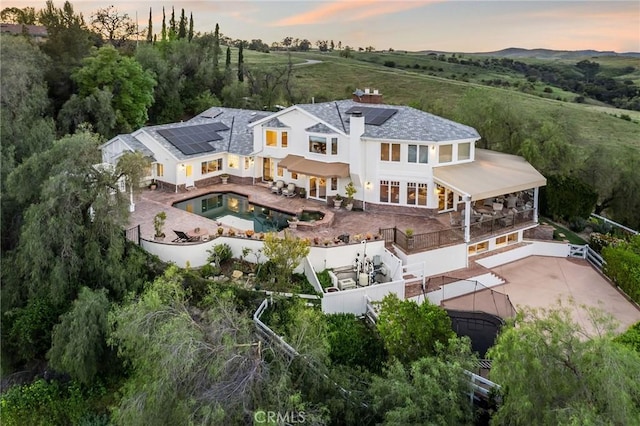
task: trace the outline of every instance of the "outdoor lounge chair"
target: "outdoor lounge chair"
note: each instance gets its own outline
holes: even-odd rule
[[[294,197],[296,194],[296,185],[293,183],[289,183],[286,188],[282,190],[282,195],[286,196],[287,197]]]
[[[282,190],[284,187],[284,181],[282,180],[277,180],[271,187],[271,192],[273,193],[280,194]]]
[[[177,236],[178,237],[171,242],[188,242],[197,241],[197,237],[189,237],[186,233],[182,231],[177,231],[175,230],[173,231]]]

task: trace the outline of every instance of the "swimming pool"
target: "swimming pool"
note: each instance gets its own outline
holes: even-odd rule
[[[248,229],[252,226],[255,232],[266,232],[279,231],[289,226],[287,220],[293,219],[294,215],[256,204],[251,204],[246,196],[230,192],[224,193],[212,193],[186,200],[173,204],[174,207],[241,229]],[[299,219],[310,222],[322,219],[323,215],[321,212],[309,211],[303,211]]]

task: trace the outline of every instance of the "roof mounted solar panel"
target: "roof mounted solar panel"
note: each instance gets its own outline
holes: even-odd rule
[[[248,123],[252,123],[255,121],[261,120],[262,119],[266,117],[267,117],[267,115],[261,114],[256,114],[249,119]]]
[[[397,109],[385,108],[370,107],[360,106],[354,106],[345,112],[348,114],[352,114],[356,112],[361,112],[365,119],[365,124],[375,125],[378,126],[383,124],[396,113],[399,111]]]
[[[214,151],[215,147],[209,143],[215,141],[224,139],[216,132],[220,131],[229,130],[229,127],[219,121],[214,123],[162,129],[158,130],[158,133],[165,138],[185,155],[190,155]]]

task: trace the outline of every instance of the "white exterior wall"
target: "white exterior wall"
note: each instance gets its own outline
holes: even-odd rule
[[[366,311],[367,296],[372,301],[380,301],[388,294],[393,293],[397,295],[400,300],[404,300],[405,296],[405,284],[403,279],[399,281],[372,285],[370,286],[324,294],[321,303],[323,313],[327,314],[342,313],[351,313],[357,315],[363,315]]]
[[[467,267],[467,248],[466,244],[459,244],[414,254],[407,255],[398,250],[398,256],[404,265],[408,265],[425,262],[426,263],[425,274],[428,276],[443,274],[450,271]]]
[[[477,260],[477,263],[487,268],[491,268],[518,260],[534,255],[539,256],[564,257],[569,256],[570,248],[569,244],[561,242],[528,241],[527,245]]]
[[[102,162],[111,164],[115,165],[122,154],[131,150],[122,140],[116,137],[110,141],[104,144],[101,149],[102,157]]]

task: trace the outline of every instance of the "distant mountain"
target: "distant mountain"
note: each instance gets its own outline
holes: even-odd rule
[[[491,52],[459,52],[466,55],[473,55],[512,58],[527,58],[550,59],[575,59],[587,57],[608,56],[619,56],[640,58],[640,52],[628,52],[620,53],[612,51],[582,50],[575,51],[544,49],[535,49],[513,48],[514,47]],[[429,50],[425,50],[418,53],[431,54],[440,54],[459,53],[457,52],[448,52]]]
[[[471,54],[497,57],[518,58],[560,59],[574,59],[584,57],[613,56],[620,56],[640,58],[640,52],[628,52],[620,53],[612,51],[582,50],[572,51],[563,50],[541,49],[508,48],[502,50],[491,52],[485,52],[469,53]]]

